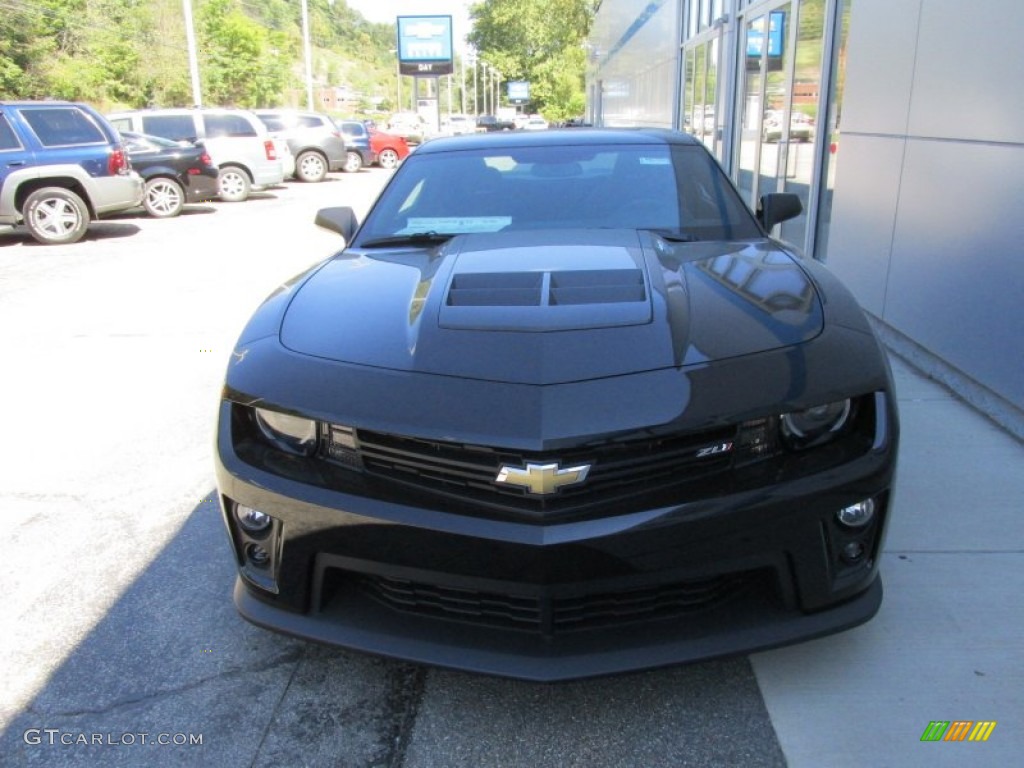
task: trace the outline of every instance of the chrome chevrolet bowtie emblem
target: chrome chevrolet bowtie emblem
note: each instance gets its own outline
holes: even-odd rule
[[[502,465],[496,479],[498,483],[526,488],[531,495],[547,495],[555,493],[562,487],[582,483],[586,478],[590,468],[587,464],[561,469],[557,463],[543,464],[527,462],[525,468]]]

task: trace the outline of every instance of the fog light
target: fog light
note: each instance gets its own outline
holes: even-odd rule
[[[867,525],[873,518],[875,510],[875,502],[871,497],[862,501],[841,509],[836,512],[836,516],[839,523],[848,527],[855,528],[859,528]]]
[[[863,544],[858,541],[851,541],[844,545],[841,550],[842,559],[848,563],[855,563],[859,561],[864,557],[865,551]]]
[[[263,547],[256,544],[248,544],[245,549],[246,558],[251,565],[260,568],[266,568],[270,561],[270,553]]]
[[[262,512],[241,504],[236,504],[235,511],[236,517],[242,528],[251,533],[259,533],[264,531],[270,526],[272,519],[270,516]]]

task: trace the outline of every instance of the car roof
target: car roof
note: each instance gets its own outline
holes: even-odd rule
[[[700,145],[699,141],[688,134],[667,129],[645,128],[575,128],[571,129],[554,129],[543,132],[507,132],[483,134],[469,134],[434,139],[417,148],[417,155],[422,155],[454,151],[478,149],[490,149],[549,146],[628,145]]]

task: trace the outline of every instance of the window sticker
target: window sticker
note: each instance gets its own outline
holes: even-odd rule
[[[408,234],[431,231],[441,233],[475,233],[496,232],[510,225],[512,221],[512,216],[474,216],[470,217],[409,217],[407,226],[397,234]]]
[[[656,156],[652,157],[642,156],[639,159],[639,165],[657,165],[662,166],[670,164],[670,158],[666,156]]]

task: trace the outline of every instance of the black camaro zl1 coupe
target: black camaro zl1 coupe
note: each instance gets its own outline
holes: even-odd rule
[[[588,129],[461,136],[427,142],[398,169],[361,225],[348,207],[321,210],[316,222],[345,236],[346,249],[289,282],[266,300],[245,328],[229,362],[219,415],[216,470],[223,513],[238,570],[234,601],[246,620],[287,634],[413,661],[533,680],[569,679],[710,658],[791,643],[854,627],[875,614],[883,594],[877,568],[892,495],[899,428],[886,354],[852,296],[821,264],[800,258],[768,235],[774,224],[801,213],[798,197],[765,194],[754,217],[704,146],[686,135],[669,131]]]

